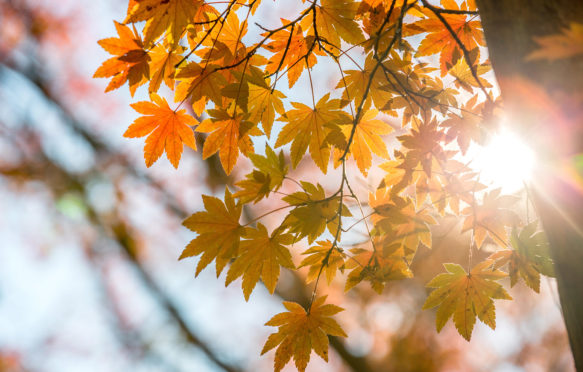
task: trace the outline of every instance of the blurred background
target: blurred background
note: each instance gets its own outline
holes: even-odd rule
[[[262,324],[283,309],[283,299],[306,303],[312,287],[304,284],[305,271],[283,272],[276,294],[272,296],[260,285],[246,303],[237,282],[226,288],[211,268],[194,279],[194,260],[176,260],[193,235],[180,224],[185,217],[202,208],[200,194],[223,195],[224,187],[245,174],[246,164],[229,178],[225,176],[215,156],[204,162],[199,154],[186,149],[178,171],[164,158],[148,169],[142,159],[142,141],[123,139],[122,134],[137,115],[128,105],[141,97],[130,98],[126,87],[104,95],[106,81],[91,79],[95,70],[108,56],[97,44],[97,40],[116,35],[112,20],[121,21],[127,6],[126,1],[0,0],[0,371],[271,371],[274,352],[259,356],[263,344],[273,329]],[[423,285],[442,269],[441,262],[467,259],[468,237],[459,236],[459,226],[453,219],[434,231],[434,250],[421,249],[412,266],[417,277],[390,285],[380,297],[364,283],[344,295],[342,275],[329,285],[319,287],[333,302],[347,309],[336,317],[350,336],[344,340],[333,339],[330,363],[325,363],[313,354],[308,371],[492,371],[499,372],[574,371],[553,279],[543,278],[539,296],[521,283],[509,291],[515,301],[497,301],[497,331],[478,322],[470,344],[458,335],[451,322],[438,335],[434,329],[435,313],[421,310],[427,291]],[[296,248],[295,263],[300,263],[302,247]],[[282,1],[281,11],[294,6]],[[311,172],[307,165],[295,172]],[[369,192],[363,180],[363,197]],[[336,79],[322,85],[334,87]]]

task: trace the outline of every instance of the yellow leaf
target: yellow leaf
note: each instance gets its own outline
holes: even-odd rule
[[[385,159],[390,158],[384,140],[379,136],[388,134],[393,130],[388,124],[380,120],[375,119],[378,114],[378,110],[372,109],[365,113],[357,125],[354,134],[350,149],[350,153],[354,158],[360,171],[366,176],[372,164],[372,156],[371,152]],[[344,125],[342,131],[348,139],[352,130],[352,125]]]
[[[321,185],[316,186],[307,182],[301,182],[304,192],[298,192],[285,196],[283,200],[296,207],[291,211],[282,224],[289,228],[292,233],[297,233],[299,239],[307,236],[310,244],[315,240],[323,233],[327,227],[331,234],[336,234],[339,218],[338,214],[340,199],[339,197],[329,198],[325,198],[325,192]],[[350,212],[343,204],[341,212],[342,216],[351,216]]]
[[[262,127],[269,139],[271,132],[276,112],[282,116],[285,112],[282,100],[285,96],[284,94],[276,90],[272,90],[267,81],[264,85],[257,85],[249,82],[248,89],[249,93],[248,104],[249,120],[254,123],[262,122]]]
[[[135,0],[134,5],[128,10],[128,14],[123,23],[134,23],[142,21],[147,21],[144,30],[144,42],[146,46],[150,46],[154,42],[163,34],[167,31],[167,38],[171,46],[176,46],[181,38],[187,26],[195,21],[199,8],[203,3],[203,1],[193,0]]]
[[[344,264],[344,255],[338,247],[332,247],[332,242],[328,240],[324,241],[317,241],[318,245],[311,247],[302,253],[304,255],[309,255],[303,259],[298,268],[309,266],[309,270],[306,281],[309,283],[317,279],[320,272],[324,273],[328,284],[330,284],[334,278],[338,270],[343,270]]]
[[[247,229],[245,238],[248,239],[241,242],[239,255],[231,266],[227,274],[226,285],[230,284],[235,279],[242,276],[242,287],[246,302],[260,278],[270,293],[273,294],[278,280],[281,266],[291,269],[295,268],[289,250],[284,246],[293,243],[293,235],[283,233],[279,230],[274,231],[270,237],[265,226],[259,223],[256,229]]]
[[[402,250],[394,246],[383,246],[381,250],[381,245],[379,239],[375,239],[376,251],[371,251],[359,248],[355,248],[350,251],[353,255],[352,259],[346,261],[346,268],[351,270],[347,278],[344,290],[346,292],[364,280],[368,281],[373,289],[380,295],[388,282],[412,277],[413,275],[404,259]]]
[[[287,122],[279,134],[275,146],[279,147],[292,141],[291,150],[292,167],[296,168],[309,146],[310,154],[313,160],[324,173],[326,174],[331,152],[329,145],[325,142],[328,134],[335,125],[350,122],[350,119],[346,113],[339,108],[339,100],[329,100],[329,92],[319,100],[314,109],[299,102],[292,102],[294,109],[287,112],[277,120]]]
[[[256,168],[251,174],[246,175],[246,179],[237,182],[235,185],[241,188],[234,196],[239,199],[243,203],[247,203],[251,201],[257,202],[266,197],[268,197],[271,191],[277,191],[281,185],[288,171],[282,151],[277,156],[268,144],[266,147],[266,156],[262,156],[257,154],[249,154],[249,157]]]
[[[469,342],[476,321],[476,317],[493,329],[496,327],[494,299],[512,299],[501,285],[495,281],[506,277],[507,273],[492,268],[493,261],[487,260],[476,265],[469,274],[458,264],[448,263],[443,265],[448,272],[438,275],[428,283],[427,287],[436,288],[428,297],[423,306],[423,310],[439,306],[436,316],[436,326],[438,333],[452,315],[457,331]]]
[[[296,367],[300,372],[304,372],[310,359],[310,354],[313,349],[323,360],[328,361],[328,348],[329,344],[328,335],[343,337],[348,337],[340,326],[331,316],[344,310],[336,305],[325,304],[326,296],[315,299],[307,313],[299,304],[291,302],[284,302],[287,312],[279,313],[269,320],[265,325],[278,327],[278,332],[270,335],[262,350],[262,355],[277,346],[274,365],[275,372],[279,372],[289,361],[293,357]]]
[[[196,276],[210,263],[216,259],[216,272],[218,277],[227,263],[238,254],[241,236],[244,234],[244,228],[239,224],[242,208],[241,204],[235,204],[233,197],[226,187],[224,199],[224,203],[219,199],[215,197],[204,195],[202,197],[206,211],[194,213],[183,222],[184,226],[199,234],[197,238],[193,239],[187,246],[181,254],[180,259],[187,257],[197,256],[202,254],[196,269]]]
[[[364,41],[364,36],[358,24],[355,20],[356,10],[358,9],[359,3],[349,0],[322,0],[321,5],[316,8],[316,21],[318,32],[318,36],[335,46],[339,50],[341,46],[340,39],[341,38],[348,43],[355,44],[359,44]],[[333,48],[332,52],[337,52]]]

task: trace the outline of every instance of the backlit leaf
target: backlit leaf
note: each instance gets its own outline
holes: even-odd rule
[[[169,106],[166,100],[153,93],[150,98],[155,102],[153,103],[146,101],[138,102],[131,105],[137,112],[144,115],[135,120],[125,132],[124,136],[130,138],[147,136],[144,152],[145,163],[149,168],[165,151],[169,160],[175,168],[177,168],[182,154],[184,143],[196,151],[196,144],[194,134],[191,127],[197,124],[196,120],[184,110],[172,110]]]
[[[304,372],[310,359],[311,350],[327,362],[329,344],[328,335],[343,337],[348,337],[340,326],[331,316],[344,310],[336,305],[325,304],[326,295],[317,299],[312,303],[309,313],[297,303],[291,302],[284,302],[287,312],[279,313],[269,320],[265,325],[278,327],[278,332],[270,335],[265,344],[261,353],[263,354],[276,347],[274,370],[280,372],[293,356],[297,370]]]

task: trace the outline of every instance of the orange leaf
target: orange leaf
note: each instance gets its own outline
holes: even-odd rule
[[[116,89],[122,86],[125,82],[129,80],[130,93],[133,96],[137,87],[144,84],[149,78],[149,65],[150,57],[143,47],[141,39],[139,35],[128,27],[114,21],[119,38],[108,38],[98,41],[99,45],[109,53],[116,56],[107,60],[98,68],[94,74],[93,78],[112,78],[105,91],[106,92]]]
[[[197,121],[184,110],[175,111],[170,108],[166,100],[160,97],[156,94],[152,94],[152,98],[154,102],[143,101],[135,103],[131,105],[136,111],[144,115],[135,120],[130,126],[124,134],[124,137],[132,138],[141,137],[148,135],[144,149],[144,157],[146,165],[149,167],[161,156],[165,150],[167,157],[174,167],[177,168],[180,160],[183,149],[183,143],[195,150],[196,146],[194,134],[190,126],[196,125]]]
[[[250,143],[249,132],[255,125],[243,119],[241,115],[233,117],[228,114],[224,111],[216,110],[208,110],[209,114],[213,115],[212,119],[207,119],[202,122],[196,130],[197,132],[212,133],[206,138],[203,149],[203,160],[214,154],[218,151],[221,163],[226,173],[230,174],[236,164],[239,154],[239,148],[245,154],[253,149]]]
[[[275,53],[269,60],[266,69],[267,72],[271,74],[278,72],[278,68],[283,71],[287,66],[288,70],[287,75],[290,89],[294,85],[306,67],[308,68],[314,66],[317,61],[315,54],[318,51],[316,47],[309,55],[306,62],[306,57],[314,40],[313,36],[304,37],[301,26],[296,25],[292,28],[294,33],[290,37],[290,32],[286,29],[271,36],[272,41],[264,46],[268,50]]]

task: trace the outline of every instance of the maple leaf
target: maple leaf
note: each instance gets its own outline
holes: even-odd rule
[[[302,181],[301,184],[304,191],[291,194],[284,197],[283,200],[296,207],[287,216],[282,225],[289,227],[290,231],[298,234],[298,240],[307,236],[310,244],[322,234],[327,227],[332,234],[336,234],[339,221],[338,216],[340,197],[326,198],[324,189],[320,184],[316,186],[310,183]],[[343,204],[341,212],[342,216],[351,216],[350,212]]]
[[[238,277],[243,277],[242,284],[243,293],[246,301],[248,301],[249,297],[260,278],[270,293],[273,294],[278,281],[281,266],[291,269],[295,268],[289,250],[284,246],[293,243],[294,237],[290,234],[282,233],[281,230],[275,230],[270,237],[264,225],[258,222],[257,229],[249,228],[246,230],[245,239],[240,243],[239,254],[232,264],[227,274],[225,285],[229,284]]]
[[[195,150],[196,150],[196,144],[194,134],[191,126],[196,125],[197,121],[184,110],[175,111],[170,108],[166,100],[156,94],[152,94],[151,99],[155,102],[142,101],[130,105],[139,113],[145,115],[136,119],[129,127],[124,134],[124,137],[132,138],[141,137],[148,135],[144,148],[144,157],[147,168],[154,164],[165,150],[167,157],[174,167],[177,168],[180,160],[183,149],[183,143]]]
[[[507,234],[505,227],[510,227],[516,225],[520,219],[516,213],[507,208],[519,200],[517,197],[509,195],[500,195],[501,189],[496,189],[485,194],[482,203],[477,205],[465,208],[462,213],[467,215],[462,228],[462,233],[471,229],[473,230],[474,238],[477,248],[481,247],[487,235],[491,237],[495,243],[503,247],[507,246],[506,238]]]
[[[274,366],[275,372],[279,372],[289,361],[293,357],[296,367],[299,371],[304,372],[310,359],[310,354],[312,350],[324,360],[328,362],[328,352],[329,344],[328,335],[343,337],[348,337],[340,326],[331,316],[344,310],[336,305],[325,304],[326,296],[316,298],[307,313],[302,306],[293,302],[283,302],[284,306],[288,311],[275,315],[265,325],[279,327],[277,332],[269,336],[262,350],[261,355],[276,347]]]
[[[152,49],[150,53],[151,58],[150,67],[151,75],[149,87],[149,94],[157,92],[162,82],[164,82],[170,89],[174,89],[174,81],[175,65],[183,59],[180,54],[184,51],[184,47],[178,47],[175,49],[166,50],[168,49],[161,43]]]
[[[176,71],[175,78],[180,81],[176,88],[175,97],[175,102],[182,102],[188,98],[192,99],[194,111],[199,115],[201,115],[206,103],[210,99],[219,106],[222,102],[222,89],[227,83],[223,75],[216,71],[217,66],[209,64],[204,67],[194,61]]]
[[[316,17],[315,24],[317,28],[317,37],[326,41],[326,45],[334,45],[333,53],[338,54],[341,44],[340,39],[352,44],[359,44],[365,40],[362,32],[358,24],[355,20],[356,12],[360,4],[351,0],[322,0],[320,5],[316,7]],[[305,17],[303,21],[310,35],[314,34],[313,29],[314,22],[311,17]]]
[[[384,89],[384,84],[385,78],[380,68],[376,70],[368,89],[368,94],[365,98],[365,93],[370,80],[373,69],[377,62],[373,58],[373,53],[369,53],[365,61],[365,65],[363,70],[345,70],[343,76],[336,86],[337,89],[343,89],[341,104],[344,106],[353,101],[358,106],[364,98],[366,102],[363,107],[369,108],[371,99],[376,108],[382,111],[392,98],[392,94]]]
[[[533,289],[538,294],[540,290],[540,274],[550,276],[554,276],[553,263],[550,257],[549,247],[544,232],[536,232],[537,226],[536,221],[524,227],[519,234],[517,229],[513,228],[510,238],[510,245],[512,249],[497,252],[491,255],[488,259],[496,261],[494,267],[498,268],[508,264],[508,269],[512,287],[518,282],[519,276],[523,279],[526,285]]]
[[[540,47],[527,56],[525,60],[536,60],[545,59],[553,61],[555,60],[568,58],[583,54],[583,24],[581,23],[572,22],[569,29],[561,29],[562,33],[539,37],[535,37],[534,39]]]
[[[106,92],[119,88],[127,81],[129,81],[130,93],[133,96],[137,88],[145,83],[149,78],[150,72],[148,62],[150,61],[150,57],[143,47],[142,41],[136,30],[133,31],[127,26],[114,22],[119,38],[108,38],[98,41],[99,45],[109,53],[116,56],[107,60],[98,68],[94,74],[93,78],[112,78],[105,91]]]
[[[385,144],[383,140],[380,136],[389,134],[393,128],[381,120],[376,119],[378,111],[373,109],[366,112],[362,117],[356,127],[351,145],[350,146],[349,152],[354,158],[360,171],[366,176],[372,164],[372,156],[371,152],[385,159],[390,158]],[[352,126],[346,125],[342,127],[342,131],[348,139],[352,130]]]
[[[327,240],[325,241],[318,241],[316,246],[311,247],[302,253],[303,255],[307,255],[307,257],[303,259],[298,268],[309,266],[309,270],[307,275],[306,282],[309,283],[317,279],[320,273],[324,273],[328,284],[330,284],[334,278],[338,270],[343,271],[344,265],[344,255],[339,247],[333,247],[331,241]]]
[[[242,210],[242,205],[236,204],[230,191],[226,187],[224,198],[224,203],[218,198],[206,195],[202,196],[203,201],[206,211],[198,212],[193,214],[183,221],[183,225],[199,235],[188,244],[182,253],[179,259],[195,256],[202,255],[197,265],[196,272],[196,277],[209,264],[216,259],[216,273],[218,277],[226,265],[230,260],[238,255],[241,237],[246,233],[244,227],[239,224]]]
[[[413,118],[414,122],[409,134],[397,137],[404,147],[408,149],[405,156],[405,161],[402,165],[407,171],[412,172],[418,165],[422,166],[423,171],[430,177],[434,163],[444,162],[448,157],[441,143],[444,139],[445,133],[437,126],[437,122],[434,118],[427,122],[421,122],[417,119]]]
[[[462,53],[454,37],[438,17],[432,11],[425,9],[424,13],[428,18],[409,24],[404,33],[406,36],[415,35],[421,33],[428,33],[421,42],[417,51],[416,56],[427,56],[440,53],[440,64],[442,77],[446,74],[449,67],[454,66]],[[466,14],[441,14],[464,46],[469,51],[481,46],[485,46],[485,42],[482,31],[480,21],[476,20],[468,20]],[[444,8],[454,10],[460,10],[460,8],[455,0],[442,0],[441,3]],[[467,61],[469,65],[475,61]],[[461,9],[464,10],[465,2]]]
[[[431,248],[431,234],[429,224],[436,224],[435,220],[430,214],[428,209],[424,209],[416,210],[413,202],[408,198],[402,198],[396,195],[388,188],[383,188],[369,194],[369,205],[373,208],[374,212],[371,217],[376,229],[384,234],[383,243],[386,246],[392,246],[393,250],[397,248],[403,248],[402,256],[410,261],[416,251],[420,242],[429,248]]]
[[[435,288],[428,297],[423,305],[423,309],[428,309],[439,306],[436,315],[436,328],[439,333],[452,315],[455,326],[458,331],[469,342],[477,318],[494,330],[496,326],[494,299],[513,299],[497,281],[507,276],[507,274],[499,270],[492,268],[493,261],[487,260],[478,264],[468,273],[458,264],[449,263],[443,264],[448,273],[439,274],[428,283],[426,287]]]
[[[314,36],[304,36],[301,26],[297,24],[291,27],[292,31],[285,29],[275,33],[270,36],[271,41],[262,47],[275,54],[267,61],[266,72],[273,74],[282,69],[288,68],[287,75],[290,89],[296,82],[305,68],[311,68],[316,64],[317,60],[315,53],[319,53],[317,49],[312,50],[315,42]],[[282,19],[282,23],[287,21]],[[263,36],[268,36],[264,33]]]
[[[222,27],[212,29],[210,34],[205,40],[205,44],[211,48],[198,54],[204,57],[202,58],[216,60],[216,63],[224,65],[231,64],[235,62],[238,56],[244,54],[246,50],[245,45],[241,42],[247,31],[247,22],[240,22],[236,13],[230,12],[222,24]]]
[[[252,145],[249,138],[249,134],[260,134],[251,129],[257,129],[254,124],[248,121],[241,115],[232,116],[221,110],[207,110],[212,118],[204,120],[196,129],[197,132],[212,133],[205,139],[203,150],[203,159],[206,159],[218,151],[221,163],[227,175],[231,173],[237,161],[239,153],[240,148],[244,155],[248,155],[249,150],[252,150]]]
[[[187,26],[193,22],[197,17],[199,7],[205,2],[196,0],[133,0],[134,5],[128,10],[128,14],[123,23],[134,23],[142,21],[146,21],[144,28],[144,44],[148,46],[150,45],[166,32],[166,37],[171,46],[176,46],[181,38]]]
[[[485,127],[483,124],[483,119],[481,115],[484,103],[476,103],[479,95],[475,95],[465,103],[460,109],[460,115],[451,113],[448,118],[441,123],[442,127],[447,128],[446,133],[447,142],[456,139],[462,154],[466,153],[472,141],[482,144],[486,138]]]
[[[326,174],[331,152],[329,145],[326,142],[326,137],[336,125],[350,122],[350,117],[344,111],[340,110],[339,101],[335,99],[329,100],[330,93],[327,93],[319,100],[314,108],[308,106],[297,102],[292,102],[294,109],[288,111],[277,120],[287,122],[287,123],[282,129],[277,139],[275,146],[279,147],[292,141],[291,150],[292,167],[296,168],[309,146],[310,154],[313,160],[324,173]]]
[[[465,60],[460,58],[454,66],[449,70],[449,74],[455,78],[454,83],[456,87],[464,89],[470,93],[473,93],[473,88],[480,88],[480,84],[476,80],[468,64]],[[480,64],[472,66],[481,84],[485,88],[490,88],[493,86],[486,79],[479,76],[491,71],[491,64]],[[480,49],[474,49],[477,51]],[[477,61],[479,58],[475,58]]]
[[[264,131],[268,138],[270,137],[272,128],[275,118],[276,111],[279,115],[284,115],[285,111],[282,101],[286,96],[281,92],[271,88],[269,79],[265,80],[262,77],[261,80],[255,79],[249,80],[248,88],[249,100],[248,111],[250,115],[248,119],[254,123],[261,123]]]
[[[346,269],[352,270],[348,275],[344,290],[346,292],[364,280],[368,281],[375,292],[381,294],[384,289],[387,282],[399,280],[412,277],[413,275],[404,259],[402,250],[395,246],[383,246],[381,250],[372,251],[360,248],[354,248],[349,251],[354,255],[351,259],[346,261]],[[375,245],[380,245],[377,240]]]
[[[269,196],[271,191],[277,191],[281,185],[287,173],[288,168],[285,164],[285,161],[282,150],[277,156],[268,144],[266,147],[266,156],[255,154],[248,154],[256,170],[246,175],[246,179],[237,182],[235,185],[241,188],[234,196],[240,199],[242,203],[247,203],[251,201],[257,202]]]

